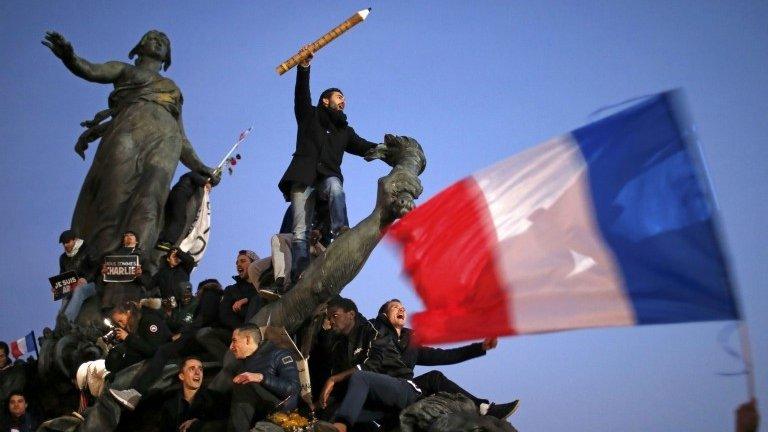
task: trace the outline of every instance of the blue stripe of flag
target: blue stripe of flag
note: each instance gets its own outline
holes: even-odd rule
[[[604,238],[616,257],[639,324],[736,319],[738,314],[728,270],[713,221],[714,208],[692,154],[693,149],[681,133],[674,105],[674,93],[663,93],[652,97],[623,111],[574,131],[574,135],[587,162],[590,187],[598,224]]]

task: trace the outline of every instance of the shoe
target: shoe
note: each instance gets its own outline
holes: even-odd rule
[[[119,390],[113,389],[109,389],[111,395],[119,402],[124,406],[130,410],[134,410],[138,404],[142,396],[139,392],[133,389]]]
[[[155,249],[162,251],[169,252],[174,245],[172,243],[165,241],[160,241],[156,244]]]
[[[486,414],[487,415],[495,417],[504,420],[513,414],[517,409],[519,404],[519,400],[515,400],[507,403],[499,404],[491,403]]]
[[[273,301],[277,300],[281,298],[281,295],[274,289],[263,288],[258,291],[259,296],[269,301]]]

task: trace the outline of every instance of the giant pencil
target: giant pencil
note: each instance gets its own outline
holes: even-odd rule
[[[308,46],[312,51],[316,52],[345,32],[359,23],[366,19],[372,8],[370,8],[359,11],[333,29],[328,32]],[[276,70],[280,76],[307,58],[305,51],[300,51],[279,65]]]

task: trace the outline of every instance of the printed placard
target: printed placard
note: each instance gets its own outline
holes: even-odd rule
[[[51,285],[54,301],[59,300],[74,290],[77,283],[78,277],[74,271],[68,271],[55,276],[49,277],[49,281]]]
[[[102,274],[104,282],[129,282],[135,280],[135,270],[139,265],[139,257],[136,255],[111,255],[104,258],[104,263],[106,272]]]

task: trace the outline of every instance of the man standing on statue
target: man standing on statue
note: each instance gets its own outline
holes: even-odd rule
[[[345,97],[339,88],[329,88],[321,93],[317,106],[312,105],[309,85],[310,63],[313,56],[310,51],[307,59],[297,67],[294,108],[298,128],[296,148],[289,166],[279,183],[279,188],[286,199],[292,203],[293,215],[292,265],[291,280],[295,283],[309,262],[309,233],[317,198],[328,201],[332,236],[338,236],[349,225],[342,182],[341,165],[344,152],[348,152],[370,160],[380,157],[377,153],[383,151],[384,147],[363,139],[348,125],[345,113]],[[309,47],[304,47],[303,51],[309,51]]]

